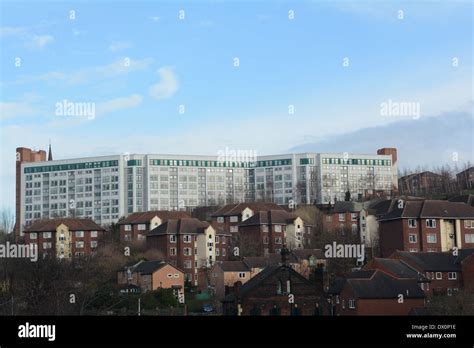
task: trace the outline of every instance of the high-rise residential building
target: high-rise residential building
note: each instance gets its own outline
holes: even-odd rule
[[[99,224],[106,225],[132,213],[153,210],[178,210],[208,205],[220,205],[246,201],[269,201],[277,204],[326,203],[344,199],[347,191],[351,191],[351,198],[356,199],[382,191],[390,193],[397,185],[396,150],[391,149],[383,154],[369,155],[310,153],[250,157],[239,160],[240,156],[203,156],[179,155],[131,154],[46,161],[46,151],[36,153],[24,148],[17,148],[20,157],[17,163],[17,236],[21,235],[24,227],[41,218],[73,216],[91,218]]]

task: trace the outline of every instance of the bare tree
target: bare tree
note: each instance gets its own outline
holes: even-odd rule
[[[14,227],[15,223],[15,216],[12,210],[8,208],[4,208],[1,210],[0,217],[1,221],[0,222],[0,226],[1,232],[8,234],[12,232],[13,232]]]

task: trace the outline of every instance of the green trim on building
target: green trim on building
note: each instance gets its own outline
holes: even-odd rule
[[[87,169],[93,169],[110,167],[114,167],[118,166],[118,160],[113,160],[109,161],[102,161],[90,162],[78,163],[55,165],[49,165],[34,167],[30,167],[24,168],[24,174],[35,173],[49,172],[60,171],[72,170]]]
[[[199,160],[185,160],[163,159],[150,159],[149,164],[153,166],[176,166],[205,167],[210,167],[233,168],[249,168],[254,166],[254,163],[250,162],[223,161]]]
[[[127,161],[127,165],[128,167],[133,166],[141,166],[142,164],[142,160],[138,159],[138,160],[136,159],[132,159],[134,160],[129,160]]]
[[[323,158],[322,160],[322,164],[329,164],[360,165],[364,165],[385,166],[391,166],[391,160],[387,160],[367,159],[348,159],[346,160],[342,158]]]
[[[314,163],[314,159],[312,158],[302,158],[304,159],[300,159],[300,165],[313,165]]]

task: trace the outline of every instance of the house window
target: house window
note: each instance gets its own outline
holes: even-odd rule
[[[192,261],[188,260],[186,260],[185,262],[184,260],[183,267],[186,269],[188,269],[192,268]]]
[[[409,252],[418,252],[418,249],[416,248],[409,248]]]
[[[84,236],[84,231],[76,231],[75,233],[75,237],[78,238],[83,238]]]
[[[412,243],[417,243],[417,235],[415,234],[409,234],[409,242]]]
[[[173,274],[174,279],[175,278],[179,278],[179,274]]]
[[[220,223],[224,223],[224,217],[217,217],[217,222]]]
[[[440,272],[436,272],[436,280],[442,280],[442,273]]]
[[[43,245],[43,249],[51,249],[52,247],[52,243],[50,242],[44,242]]]
[[[427,234],[427,242],[430,243],[436,243],[437,241],[437,239],[436,234]]]
[[[127,224],[129,225],[124,225],[124,230],[127,231],[131,231],[131,225]]]
[[[447,288],[447,294],[448,296],[452,296],[453,292],[452,294],[452,289],[451,288]]]
[[[357,221],[357,214],[355,213],[351,213],[351,221]]]
[[[172,256],[176,256],[176,248],[170,248],[170,255]]]
[[[470,229],[474,228],[474,220],[464,220],[464,226],[466,229]]]
[[[436,220],[434,219],[427,219],[426,222],[426,227],[429,228],[436,228]]]
[[[234,233],[238,232],[238,226],[230,226],[230,232]]]
[[[92,241],[90,242],[91,248],[96,248],[98,246],[98,242],[96,241]]]
[[[215,239],[215,243],[218,244],[219,242],[219,236],[216,236]]]
[[[146,225],[144,224],[138,224],[138,230],[141,231],[145,230],[146,229]]]
[[[222,249],[222,256],[226,256],[226,249],[224,249],[226,248]]]
[[[465,234],[465,243],[474,243],[474,234]]]
[[[97,237],[98,235],[98,231],[91,231],[90,237],[91,236],[93,238]]]
[[[286,293],[289,294],[291,293],[291,282],[292,281],[288,280],[286,282]]]
[[[30,233],[30,239],[37,239],[37,233]]]
[[[268,225],[262,225],[262,231],[264,232],[268,232]]]
[[[52,237],[52,233],[50,232],[44,232],[43,235],[43,239],[50,239]]]
[[[275,244],[281,244],[282,242],[282,238],[280,237],[276,237],[275,240]]]
[[[170,235],[170,243],[176,243],[177,241],[177,236],[175,235]]]
[[[242,279],[246,277],[246,273],[244,272],[239,272],[239,278]]]
[[[219,256],[220,252],[219,254],[219,250],[217,247],[215,252],[216,256]]]
[[[84,242],[82,241],[78,241],[75,243],[75,247],[78,248],[84,248]]]
[[[348,307],[351,309],[355,309],[355,299],[349,299],[348,302]]]
[[[282,226],[280,225],[275,225],[275,232],[281,232],[282,230]]]
[[[230,218],[230,222],[238,222],[238,216],[231,216]]]
[[[184,235],[183,237],[183,241],[186,243],[190,243],[192,240],[192,236],[190,235]]]
[[[340,300],[339,295],[336,295],[336,304],[339,304],[340,302]]]
[[[131,234],[125,234],[124,236],[124,240],[127,241],[131,241],[132,239]]]
[[[192,249],[190,248],[184,248],[183,251],[183,255],[188,256],[192,255]]]
[[[448,280],[456,280],[457,278],[457,273],[455,272],[448,272]]]
[[[226,244],[226,237],[224,236],[222,236],[221,239],[222,244]]]
[[[167,278],[171,278],[174,276],[171,274],[167,274]]]
[[[338,214],[339,220],[339,222],[344,222],[345,220],[345,214],[341,213],[343,214]]]
[[[416,219],[408,219],[408,224],[409,228],[416,228]]]

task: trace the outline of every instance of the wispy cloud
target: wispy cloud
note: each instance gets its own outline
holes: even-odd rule
[[[125,109],[136,107],[142,103],[143,98],[140,94],[134,94],[129,96],[120,98],[113,99],[105,102],[99,103],[97,107],[97,112],[98,116],[104,115],[110,113],[120,110]]]
[[[162,99],[166,99],[171,97],[175,94],[178,89],[179,84],[177,79],[171,67],[162,67],[156,72],[159,74],[160,80],[158,83],[151,86],[149,92],[152,97],[159,100]]]
[[[31,32],[33,31],[26,27],[2,27],[0,30],[0,37],[4,38],[8,37],[12,37],[17,38],[24,41],[24,46],[29,49],[42,49],[54,41],[54,37],[52,35],[44,34],[36,34]]]
[[[129,48],[133,47],[133,46],[132,42],[128,41],[121,41],[119,42],[115,42],[111,43],[108,47],[108,50],[112,52],[116,52],[128,49]]]

